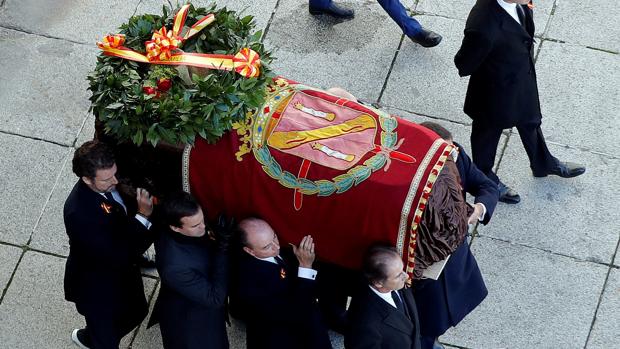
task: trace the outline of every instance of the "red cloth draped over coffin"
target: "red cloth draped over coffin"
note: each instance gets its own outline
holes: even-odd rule
[[[401,254],[408,273],[413,275],[418,229],[429,195],[453,148],[428,129],[370,107],[279,77],[268,90],[266,102],[263,109],[248,117],[246,125],[236,125],[236,132],[229,132],[213,145],[199,139],[184,152],[184,185],[199,201],[210,219],[223,212],[238,219],[253,216],[263,218],[274,228],[282,243],[298,243],[304,235],[311,234],[315,241],[317,255],[320,259],[350,268],[360,268],[362,255],[368,246],[377,242],[386,242],[396,247]]]

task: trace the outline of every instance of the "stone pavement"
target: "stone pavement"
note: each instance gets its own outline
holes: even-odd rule
[[[542,126],[553,153],[561,159],[583,162],[587,167],[586,175],[572,179],[532,178],[518,135],[508,131],[501,140],[497,161],[499,175],[522,194],[522,203],[511,207],[500,203],[490,226],[478,227],[471,243],[490,291],[488,298],[463,322],[440,339],[455,348],[620,348],[620,259],[618,255],[620,210],[615,205],[620,199],[620,87],[620,10],[614,0],[567,1],[537,0],[535,11],[538,41],[536,60],[544,122]],[[72,329],[83,325],[72,304],[63,301],[62,282],[68,245],[61,218],[62,204],[76,179],[70,171],[70,160],[75,147],[93,136],[93,116],[88,113],[87,73],[94,67],[97,50],[94,42],[115,29],[133,13],[160,12],[162,0],[0,0],[0,203],[0,348],[74,348],[68,336]],[[444,41],[436,48],[426,50],[408,40],[374,0],[347,1],[356,11],[356,19],[346,22],[309,16],[306,0],[230,0],[217,3],[254,15],[258,26],[265,29],[265,43],[276,51],[275,71],[292,79],[320,87],[342,86],[364,100],[377,102],[391,112],[416,121],[437,120],[452,130],[458,140],[467,148],[471,121],[462,111],[467,79],[459,78],[452,61],[461,41],[464,21],[474,0],[404,0],[424,25],[444,35]],[[143,326],[123,340],[123,348],[161,348],[158,327],[147,330]],[[237,324],[230,331],[232,348],[244,348],[244,330]],[[154,299],[158,285],[157,277],[144,277],[149,299]],[[342,348],[342,337],[333,336],[336,348]],[[205,5],[208,1],[194,1],[194,5]]]

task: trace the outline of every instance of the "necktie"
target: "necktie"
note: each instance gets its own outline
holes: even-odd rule
[[[408,310],[405,307],[400,296],[397,292],[398,291],[392,291],[391,293],[392,299],[393,299],[398,310],[402,313],[408,318],[410,318]]]
[[[274,258],[278,265],[284,268],[286,267],[286,264],[280,256],[275,256]]]
[[[397,309],[402,312],[405,313],[404,306],[399,296],[396,291],[392,291],[391,294],[393,300],[395,304]]]
[[[286,264],[280,256],[275,256],[274,258],[280,268],[280,278],[285,280],[287,272],[286,271]]]
[[[125,210],[125,208],[120,203],[116,201],[111,192],[105,192],[104,195],[107,200],[119,209],[120,209],[121,212],[126,213]]]
[[[517,14],[522,27],[526,30],[525,15],[525,13],[521,5],[516,5]]]

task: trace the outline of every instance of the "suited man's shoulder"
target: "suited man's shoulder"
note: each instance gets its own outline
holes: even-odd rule
[[[100,205],[104,202],[103,197],[99,197],[100,194],[93,191],[80,180],[79,179],[65,201],[63,209],[63,216],[65,221],[65,225],[67,228],[81,226],[85,224],[99,224],[95,222],[101,222],[106,221],[106,216],[110,216],[106,212],[105,208]]]
[[[487,30],[495,25],[499,24],[498,18],[496,14],[498,5],[496,0],[479,0],[474,6],[471,10],[467,19],[466,24],[466,30],[478,29],[480,30],[484,29]]]
[[[385,307],[382,307],[384,301],[370,289],[368,285],[365,285],[364,288],[359,290],[352,298],[349,310],[349,317],[352,322],[369,321],[372,319],[379,320],[385,315]],[[386,302],[385,305],[389,305]]]

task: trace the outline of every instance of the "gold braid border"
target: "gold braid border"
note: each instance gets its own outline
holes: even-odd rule
[[[454,147],[448,144],[431,170],[427,181],[421,194],[415,209],[410,229],[409,244],[407,251],[407,259],[406,271],[411,281],[415,264],[415,250],[417,243],[417,230],[422,214],[424,210],[433,185],[444,166],[446,160],[453,148]],[[402,256],[404,253],[404,244],[407,221],[417,189],[426,169],[437,150],[445,141],[441,139],[437,139],[433,144],[422,161],[413,179],[402,210],[397,243],[397,250]]]
[[[189,144],[187,145],[186,145],[183,152],[182,161],[182,182],[183,190],[188,193],[190,193],[189,174],[189,164],[190,154],[193,147],[193,146]]]

